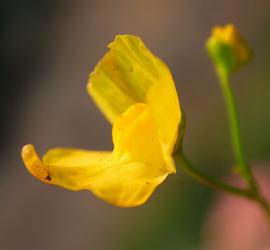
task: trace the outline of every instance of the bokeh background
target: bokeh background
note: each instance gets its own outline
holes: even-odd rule
[[[179,170],[177,176],[170,176],[145,205],[137,208],[125,209],[117,208],[107,204],[87,192],[72,192],[49,185],[44,185],[28,174],[20,158],[21,147],[27,143],[34,143],[41,154],[50,148],[60,146],[90,149],[112,149],[111,129],[86,93],[86,83],[90,72],[106,51],[106,47],[116,34],[127,33],[139,35],[152,50],[168,64],[173,73],[187,120],[187,129],[184,144],[185,150],[194,163],[209,174],[223,177],[229,174],[229,168],[233,163],[230,147],[226,116],[222,98],[212,66],[205,52],[204,43],[214,25],[233,22],[247,39],[254,52],[254,60],[233,77],[233,86],[239,108],[246,155],[254,167],[263,165],[266,172],[270,160],[270,0],[238,0],[206,1],[184,0],[116,0],[112,1],[84,0],[79,1],[59,0],[40,0],[36,1],[2,0],[0,12],[1,89],[0,108],[0,249],[7,250],[74,250],[134,250],[165,249],[170,250],[221,249],[222,242],[213,242],[209,229],[217,227],[217,232],[234,227],[229,219],[219,227],[220,217],[210,217],[221,198],[217,193],[196,184]],[[248,244],[250,248],[235,248],[253,250],[270,248],[270,244],[265,237],[265,244],[261,246]],[[249,224],[247,215],[243,220],[247,221],[246,227],[253,228],[255,235],[257,223]],[[226,219],[226,209],[220,216]],[[225,243],[231,239],[225,235]]]

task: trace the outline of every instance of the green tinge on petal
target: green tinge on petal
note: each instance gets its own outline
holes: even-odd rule
[[[118,115],[122,113],[132,104],[145,101],[145,96],[149,88],[157,82],[159,76],[156,67],[156,58],[145,46],[142,41],[138,37],[130,35],[117,35],[114,42],[109,45],[110,50],[102,59],[98,64],[95,69],[90,75],[88,88],[90,94],[106,117],[112,122]]]
[[[110,50],[105,55],[98,64],[95,69],[90,75],[88,86],[89,93],[105,116],[109,121],[113,123],[117,117],[125,111],[131,105],[137,103],[144,103],[149,105],[156,126],[159,134],[162,145],[166,148],[166,153],[171,153],[178,134],[178,130],[181,119],[180,107],[177,94],[172,76],[169,70],[165,64],[148,50],[140,38],[132,35],[118,35],[115,39],[109,46]]]

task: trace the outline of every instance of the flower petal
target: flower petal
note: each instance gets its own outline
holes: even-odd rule
[[[38,158],[35,150],[33,146],[34,145],[28,144],[23,147],[21,153],[23,161],[28,171],[35,177],[49,184],[51,179],[48,171],[48,167]]]
[[[158,75],[155,64],[156,59],[148,49],[144,45],[138,37],[129,35],[118,35],[112,43],[108,46],[110,50],[102,59],[98,64],[95,69],[90,75],[88,87],[89,93],[110,122],[114,121],[118,115],[122,114],[130,105],[139,102],[144,102],[146,93],[149,87],[156,83]]]
[[[96,152],[86,152],[78,150],[62,149],[55,149],[46,154],[44,164],[49,174],[44,178],[41,176],[35,176],[43,181],[63,187],[74,191],[81,190],[88,190],[95,194],[98,197],[112,204],[119,206],[128,207],[141,205],[143,203],[147,200],[154,190],[166,177],[167,173],[160,175],[152,172],[151,166],[138,162],[114,162],[114,164],[102,158],[105,156],[101,154],[100,159],[101,163],[97,163],[98,158],[96,158],[97,154]],[[32,161],[23,155],[25,164],[28,169],[33,169],[33,164],[31,168],[30,161]],[[41,161],[38,156],[32,151],[31,153],[34,157],[36,162]],[[79,165],[81,156],[87,164]],[[32,146],[26,150],[35,150]],[[41,164],[34,167],[37,168],[41,167]],[[35,175],[35,172],[30,172],[34,175]]]
[[[157,129],[158,134],[163,147],[164,157],[167,155],[171,156],[174,146],[181,131],[179,131],[180,127],[181,117],[181,112],[178,97],[172,77],[168,69],[166,72],[164,69],[164,74],[161,79],[159,83],[154,85],[148,92],[146,98],[146,102],[149,106],[150,111],[153,117],[155,125]],[[161,62],[159,63],[164,65],[162,66],[166,69],[166,65]]]
[[[109,157],[110,153],[106,152],[99,152],[82,150],[70,149],[59,148],[53,149],[48,151],[43,158],[43,161],[39,158],[32,144],[28,144],[23,147],[22,152],[22,157],[26,167],[31,174],[42,181],[47,183],[59,185],[72,190],[80,190],[85,185],[86,177],[90,180],[91,178],[91,174],[98,174],[108,157]],[[86,171],[85,167],[89,168],[89,175]],[[96,170],[100,170],[96,172]]]
[[[34,176],[43,181],[64,187],[71,190],[80,190],[85,189],[90,191],[102,199],[112,204],[126,207],[137,206],[145,202],[160,183],[162,183],[170,172],[167,168],[162,156],[162,151],[149,109],[147,105],[138,103],[128,108],[126,112],[117,119],[113,127],[113,140],[115,145],[113,153],[105,152],[98,152],[70,149],[64,149],[60,148],[51,150],[43,157],[43,161],[40,160],[32,145],[26,145],[22,151],[22,157],[27,168]]]
[[[154,120],[166,156],[171,154],[178,135],[178,131],[181,120],[181,112],[177,94],[172,76],[170,71],[164,63],[150,52],[143,43],[140,38],[132,35],[118,35],[113,43],[109,45],[110,51],[104,56],[90,75],[88,86],[89,93],[93,98],[97,105],[101,110],[110,122],[114,122],[117,117],[133,104],[138,102],[148,104]]]
[[[148,107],[146,104],[141,103],[137,103],[129,107],[123,114],[118,117],[113,125],[113,133],[114,153],[115,157],[120,158],[127,154],[131,161],[137,161],[146,162],[149,166],[151,165],[155,168],[162,168],[163,172],[167,172],[162,153],[162,149],[154,123]]]

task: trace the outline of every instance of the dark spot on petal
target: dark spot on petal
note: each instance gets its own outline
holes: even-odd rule
[[[46,180],[51,181],[51,175],[50,177],[49,172],[45,179]]]

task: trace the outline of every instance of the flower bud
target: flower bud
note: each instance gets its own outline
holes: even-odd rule
[[[251,57],[251,51],[247,44],[236,29],[234,25],[230,24],[223,27],[217,26],[212,29],[212,34],[208,39],[206,43],[206,47],[209,55],[212,60],[218,71],[223,73],[230,74],[249,61]]]

